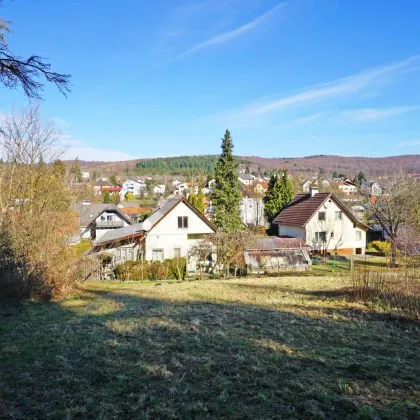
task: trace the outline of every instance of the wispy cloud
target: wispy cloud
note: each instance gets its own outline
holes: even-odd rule
[[[294,94],[264,101],[259,100],[257,104],[251,105],[241,109],[230,112],[220,117],[223,121],[235,119],[245,119],[263,115],[286,109],[294,108],[322,101],[341,98],[363,92],[366,93],[366,90],[392,81],[399,73],[412,68],[419,64],[420,60],[420,54],[402,61],[388,65],[367,70],[351,76],[324,84],[311,87]]]
[[[413,139],[415,140],[411,140],[398,143],[397,145],[401,147],[410,146],[415,146],[420,145],[420,139]]]
[[[399,115],[418,109],[418,107],[412,106],[408,106],[404,107],[380,108],[349,109],[339,112],[339,117],[345,120],[355,121],[360,122],[367,121],[375,121],[388,118]]]
[[[287,3],[280,3],[275,6],[267,11],[263,14],[257,17],[251,21],[235,29],[218,35],[204,41],[185,51],[173,58],[173,60],[179,59],[195,53],[205,48],[213,46],[218,45],[224,44],[236,38],[241,36],[254,29],[261,25],[263,22],[276,13],[281,9],[285,7]]]
[[[295,119],[286,124],[294,127],[301,126],[302,126],[319,119],[327,114],[327,112],[319,112],[304,117]]]

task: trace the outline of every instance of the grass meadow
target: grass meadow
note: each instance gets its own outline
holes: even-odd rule
[[[346,300],[344,278],[339,276],[309,277],[297,276],[264,279],[207,280],[201,282],[121,283],[115,282],[89,283],[66,300],[50,303],[25,303],[21,309],[5,308],[0,309],[0,419],[190,419],[420,419],[420,323],[394,318],[374,311],[364,304]]]

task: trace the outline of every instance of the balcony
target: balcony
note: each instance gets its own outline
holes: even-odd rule
[[[113,221],[107,220],[100,220],[96,221],[96,228],[119,228],[124,227],[124,222],[121,220],[111,220]]]

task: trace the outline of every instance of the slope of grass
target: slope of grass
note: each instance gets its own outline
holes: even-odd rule
[[[342,294],[342,279],[330,277],[286,277],[275,279],[212,281],[156,284],[150,283],[92,283],[64,302],[27,304],[19,314],[13,310],[0,312],[0,418],[107,419],[133,418],[144,419],[197,419],[201,418],[262,419],[417,419],[420,415],[420,324],[398,321],[369,312],[362,305],[347,303]]]

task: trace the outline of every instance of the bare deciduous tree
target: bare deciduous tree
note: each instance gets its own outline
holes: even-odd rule
[[[0,121],[0,148],[2,159],[0,167],[0,233],[2,238],[0,254],[0,268],[4,272],[14,273],[7,278],[19,289],[15,292],[22,295],[40,294],[51,296],[60,292],[70,284],[71,262],[76,255],[65,245],[65,238],[78,230],[78,219],[70,210],[70,191],[66,182],[65,166],[57,159],[60,155],[57,132],[53,125],[43,122],[40,116],[38,107],[29,107],[21,112],[2,117]],[[9,255],[10,259],[4,260],[2,255]]]
[[[51,70],[51,65],[45,61],[45,59],[36,55],[32,55],[27,58],[23,58],[13,53],[9,48],[6,37],[11,31],[9,22],[0,17],[0,83],[6,87],[14,89],[20,85],[23,89],[27,97],[34,99],[40,99],[43,86],[38,80],[40,77],[44,77],[48,82],[54,83],[57,87],[65,96],[70,90],[70,75],[55,72]]]
[[[418,228],[418,223],[417,216],[419,212],[420,200],[420,183],[403,173],[398,173],[385,177],[381,181],[382,193],[376,197],[376,201],[371,207],[371,215],[381,226],[384,232],[388,237],[391,244],[390,266],[395,267],[397,263],[397,245],[401,229],[410,226],[414,229]]]

